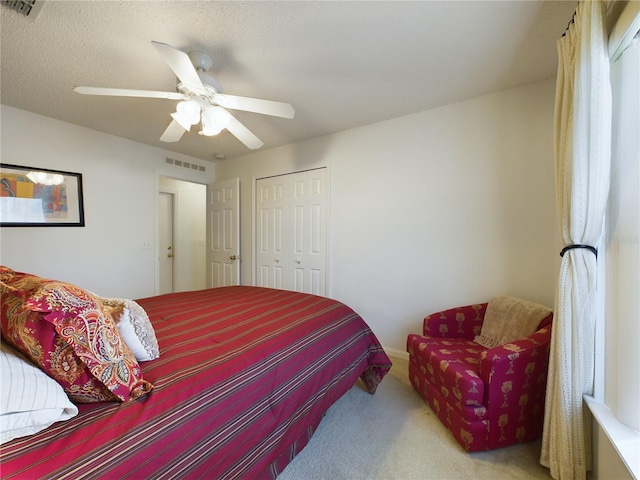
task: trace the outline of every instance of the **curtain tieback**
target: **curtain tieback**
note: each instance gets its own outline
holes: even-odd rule
[[[590,250],[596,257],[597,259],[597,249],[594,247],[589,245],[581,244],[573,244],[565,247],[561,250],[560,255],[562,258],[566,252],[570,250],[575,249],[581,248]]]

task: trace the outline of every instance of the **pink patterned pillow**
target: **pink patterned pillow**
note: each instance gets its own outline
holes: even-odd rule
[[[14,272],[13,276],[2,275],[0,286],[2,290],[2,333],[6,340],[32,360],[59,383],[73,401],[80,403],[108,401],[125,401],[138,398],[148,393],[154,387],[143,379],[139,365],[120,336],[113,320],[104,307],[93,294],[73,285],[44,279],[31,275]]]

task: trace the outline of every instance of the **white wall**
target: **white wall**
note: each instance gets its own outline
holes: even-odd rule
[[[329,296],[345,302],[361,314],[387,348],[404,352],[407,333],[420,331],[423,316],[437,310],[487,300],[500,293],[521,296],[553,307],[561,247],[556,221],[553,158],[553,118],[555,82],[548,80],[463,102],[289,146],[256,153],[217,164],[216,181],[238,176],[241,180],[241,220],[242,284],[252,283],[253,187],[255,178],[325,165],[330,169],[330,212],[331,218]]]
[[[175,199],[174,212],[174,291],[178,292],[202,289],[206,288],[206,185],[199,184],[163,177],[160,180],[160,191],[173,193]]]
[[[0,232],[0,263],[14,269],[74,283],[105,296],[136,298],[152,295],[156,292],[157,253],[154,248],[145,250],[141,248],[143,242],[155,243],[156,208],[160,174],[203,183],[212,183],[215,169],[212,163],[181,156],[177,154],[2,105],[1,110],[1,157],[3,163],[76,172],[83,174],[85,227],[20,227],[2,228]],[[206,166],[207,171],[203,173],[164,164],[166,155]]]
[[[252,189],[255,178],[325,165],[329,167],[331,214],[329,295],[347,303],[363,315],[386,347],[403,351],[407,333],[420,331],[422,316],[440,309],[485,300],[498,293],[518,295],[553,306],[560,246],[555,213],[552,146],[554,82],[550,80],[297,144],[259,152],[217,164],[216,181],[236,176],[241,177],[241,227],[242,283],[252,284]],[[206,174],[164,165],[164,156],[175,154],[2,105],[2,162],[79,172],[84,174],[86,228],[2,228],[0,262],[13,268],[74,282],[105,295],[137,298],[155,293],[156,251],[140,249],[141,242],[155,239],[155,208],[160,174],[205,183],[212,181],[212,163],[190,160],[208,165]]]

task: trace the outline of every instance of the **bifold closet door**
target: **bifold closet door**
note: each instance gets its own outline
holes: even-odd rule
[[[291,290],[321,295],[326,295],[327,243],[327,210],[326,169],[322,168],[280,176],[258,179],[256,185],[256,285]]]

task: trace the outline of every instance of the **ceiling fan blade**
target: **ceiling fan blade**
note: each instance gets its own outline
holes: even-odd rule
[[[295,116],[295,111],[291,105],[287,103],[273,101],[239,96],[216,93],[213,98],[216,103],[223,107],[236,110],[246,111],[291,119]]]
[[[185,86],[191,91],[199,95],[206,95],[207,93],[187,53],[181,51],[167,44],[152,41],[152,43],[157,50],[163,57],[171,69]]]
[[[74,91],[81,94],[94,95],[134,97],[153,98],[158,98],[176,100],[183,100],[187,98],[184,94],[176,92],[169,92],[125,89],[95,87],[77,86]]]
[[[256,136],[234,117],[230,114],[229,122],[226,129],[239,139],[246,146],[250,149],[256,149],[260,148],[264,143]]]
[[[179,123],[174,120],[172,121],[164,132],[160,138],[161,141],[166,142],[176,142],[180,140],[183,135],[186,131]]]

